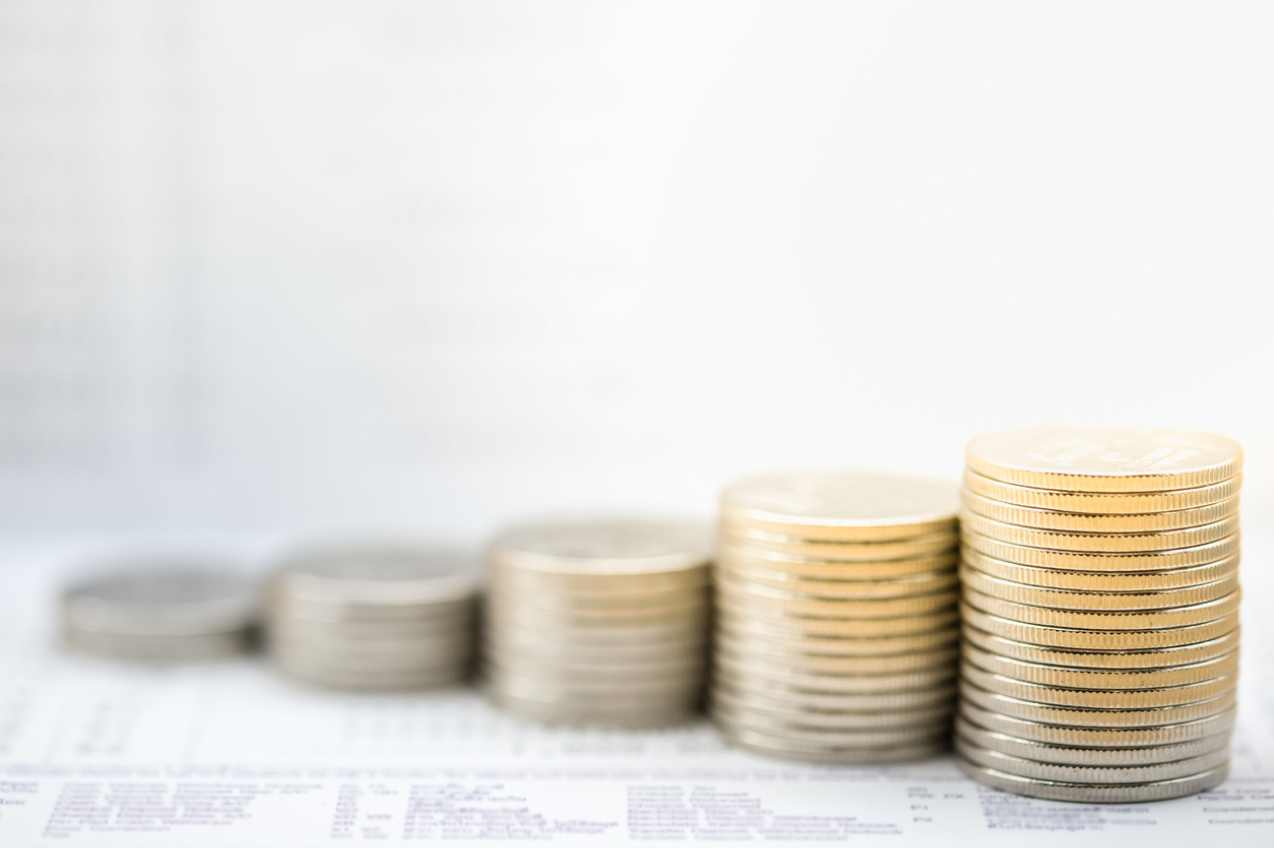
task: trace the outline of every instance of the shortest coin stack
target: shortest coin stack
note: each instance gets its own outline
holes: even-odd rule
[[[244,652],[253,644],[259,609],[256,584],[226,569],[182,564],[163,560],[100,576],[68,589],[62,596],[62,631],[65,644],[76,650],[119,659],[167,662],[206,660]]]
[[[709,590],[709,534],[704,526],[679,520],[597,519],[528,525],[506,532],[494,542],[489,555],[490,583],[484,630],[485,683],[490,699],[499,706],[524,717],[552,723],[631,727],[664,725],[686,720],[700,706],[705,675]]]
[[[957,495],[954,483],[852,471],[774,473],[738,481],[723,490],[717,570],[718,612],[715,639],[712,717],[725,736],[743,748],[791,759],[841,764],[894,762],[921,758],[947,749],[955,697],[959,630],[957,610]]]
[[[359,690],[394,690],[443,686],[466,679],[472,667],[477,593],[481,579],[477,557],[446,549],[371,546],[334,549],[293,557],[278,569],[272,581],[268,638],[269,652],[276,666],[289,677],[318,685]]]

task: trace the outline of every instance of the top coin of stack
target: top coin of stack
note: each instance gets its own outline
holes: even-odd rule
[[[723,490],[716,580],[718,603],[712,697],[712,716],[726,737],[742,747],[775,756],[819,762],[866,763],[913,759],[943,750],[949,745],[949,721],[954,706],[959,632],[957,607],[957,488],[953,483],[853,471],[811,471],[762,475],[738,481]]]
[[[290,557],[277,571],[272,582],[268,641],[270,654],[277,667],[290,677],[319,685],[362,690],[385,690],[442,686],[463,680],[471,671],[476,624],[476,600],[480,582],[480,563],[475,556],[456,550],[408,545],[371,545],[326,549]]]
[[[660,725],[685,720],[700,704],[705,673],[709,590],[710,537],[705,526],[681,521],[630,519],[595,519],[526,525],[506,532],[494,541],[489,554],[490,587],[484,626],[485,683],[495,704],[529,718],[556,723],[626,726]]]
[[[165,662],[202,660],[242,653],[252,645],[259,615],[258,590],[254,583],[224,568],[190,563],[185,557],[165,558],[145,563],[134,563],[119,571],[88,580],[65,591],[61,600],[63,640],[70,648],[113,658]]]
[[[975,779],[1017,793],[1062,800],[1123,803],[1182,796],[1216,786],[1226,778],[1238,663],[1238,505],[1242,451],[1234,441],[1207,433],[1098,427],[1046,426],[976,437],[967,445],[962,514],[963,650],[960,715],[956,743],[962,766]]]

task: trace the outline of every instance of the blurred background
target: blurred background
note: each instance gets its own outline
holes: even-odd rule
[[[10,538],[182,533],[249,534],[401,528],[474,540],[523,513],[628,506],[711,513],[717,488],[731,476],[776,466],[855,465],[957,477],[965,440],[978,431],[1053,421],[1203,428],[1236,436],[1248,450],[1244,524],[1270,524],[1274,514],[1274,110],[1274,5],[1252,3],[708,3],[139,0],[0,3],[0,531]]]

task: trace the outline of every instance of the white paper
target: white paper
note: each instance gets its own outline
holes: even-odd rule
[[[925,845],[1059,844],[1193,846],[1214,838],[1229,846],[1274,845],[1274,696],[1270,687],[1271,627],[1261,610],[1274,596],[1274,583],[1259,566],[1270,540],[1250,533],[1245,543],[1245,621],[1242,708],[1229,781],[1218,790],[1175,801],[1123,806],[1096,806],[1031,800],[988,789],[963,778],[948,757],[915,765],[880,768],[817,768],[763,758],[728,748],[706,722],[682,729],[654,732],[573,731],[544,728],[501,715],[470,691],[394,696],[333,695],[281,681],[260,659],[164,670],[126,666],[61,655],[52,636],[51,612],[57,581],[40,551],[10,552],[0,569],[3,633],[0,684],[0,845],[6,846],[317,846],[440,842],[460,846],[526,842],[571,846],[635,844],[807,845],[813,842]]]

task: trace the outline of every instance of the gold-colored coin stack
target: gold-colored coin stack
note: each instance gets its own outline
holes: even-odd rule
[[[967,445],[962,514],[963,657],[956,745],[962,768],[973,778],[999,788],[1035,797],[1086,802],[1133,803],[1192,794],[1219,785],[1227,773],[1238,664],[1238,504],[1242,451],[1232,440],[1204,433],[1123,428],[1046,426],[976,437]]]
[[[718,602],[711,709],[714,722],[732,743],[758,752],[793,759],[832,763],[885,763],[919,758],[947,749],[955,700],[958,649],[957,488],[953,483],[852,471],[778,473],[741,480],[722,491],[716,582]]]
[[[489,697],[500,707],[528,718],[552,723],[634,727],[684,722],[701,707],[706,674],[708,621],[710,612],[710,532],[703,524],[673,520],[599,519],[532,524],[511,530],[498,537],[489,552],[489,581],[483,650],[485,684]]]

